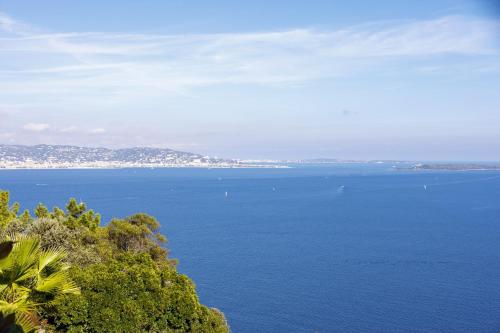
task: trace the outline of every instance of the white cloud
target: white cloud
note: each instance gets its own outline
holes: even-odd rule
[[[77,131],[79,129],[75,126],[68,126],[70,127],[66,127],[59,129],[60,134],[61,133],[73,133]]]
[[[23,126],[23,129],[34,132],[39,132],[47,130],[50,128],[50,125],[46,123],[28,123]]]
[[[89,132],[89,133],[94,134],[103,134],[107,132],[106,129],[102,128],[94,128],[96,129],[91,129]]]

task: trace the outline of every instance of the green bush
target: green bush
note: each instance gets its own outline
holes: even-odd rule
[[[40,310],[40,315],[44,322],[43,328],[48,332],[186,332],[217,333],[230,332],[223,313],[200,304],[193,282],[186,276],[178,273],[175,266],[176,261],[168,257],[168,252],[163,246],[167,239],[159,233],[160,225],[156,219],[143,213],[137,214],[124,219],[114,219],[106,226],[100,226],[100,216],[87,208],[84,204],[71,199],[66,207],[66,212],[56,207],[51,212],[41,204],[36,207],[34,220],[26,211],[18,215],[19,205],[9,206],[8,193],[0,191],[0,234],[20,233],[33,237],[38,237],[42,248],[49,249],[56,246],[65,250],[68,254],[67,261],[71,266],[68,276],[77,284],[81,291],[80,295],[61,295]]]

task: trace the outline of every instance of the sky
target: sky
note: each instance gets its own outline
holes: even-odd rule
[[[132,1],[0,0],[0,144],[66,144],[117,148],[137,146],[165,147],[222,157],[249,159],[292,159],[313,158],[500,161],[500,2],[495,0],[347,1],[321,0],[227,1]]]

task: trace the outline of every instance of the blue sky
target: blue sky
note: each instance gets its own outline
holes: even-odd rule
[[[500,8],[495,1],[358,1],[53,1],[0,1],[0,143],[23,144],[43,143],[117,147],[134,146],[158,146],[235,158],[301,158],[330,157],[363,159],[490,160],[500,160]]]

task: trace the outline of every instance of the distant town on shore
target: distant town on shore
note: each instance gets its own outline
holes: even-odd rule
[[[43,144],[30,146],[24,145],[0,145],[0,169],[52,169],[75,168],[158,168],[181,167],[216,168],[286,168],[296,164],[310,165],[315,164],[363,163],[388,164],[398,170],[447,170],[451,171],[470,170],[500,170],[500,163],[424,163],[407,161],[385,160],[362,160],[324,159],[278,160],[268,159],[264,160],[252,159],[243,160],[213,157],[194,153],[174,150],[166,148],[136,147],[119,149],[84,147],[68,145],[51,145]]]

